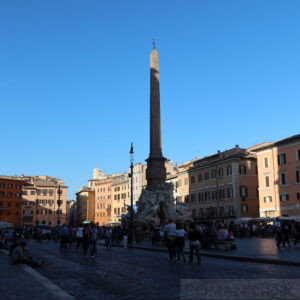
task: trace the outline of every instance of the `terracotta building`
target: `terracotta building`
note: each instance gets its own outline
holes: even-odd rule
[[[256,149],[257,156],[259,185],[259,211],[261,217],[292,216],[300,215],[300,135],[296,135],[273,143],[267,143]]]
[[[45,224],[53,226],[66,223],[66,215],[67,187],[62,180],[54,177],[46,176],[23,176],[22,178],[24,182],[22,193],[22,225],[34,225]],[[58,205],[59,200],[61,205]]]
[[[229,221],[235,218],[248,217],[258,217],[258,194],[257,190],[258,186],[256,159],[255,154],[251,152],[251,148],[247,149],[241,149],[238,145],[234,148],[223,152],[218,151],[216,154],[194,161],[192,166],[189,170],[189,195],[185,200],[188,204],[194,218],[213,220]]]
[[[100,226],[107,225],[107,224],[112,222],[112,217],[113,219],[112,212],[112,185],[114,176],[113,175],[111,176],[106,176],[106,178],[100,179],[96,182],[94,186],[95,190],[95,199],[96,203],[95,220]]]
[[[95,190],[92,188],[83,186],[76,194],[76,224],[78,225],[86,221],[90,221],[95,222],[95,207],[96,209],[95,200]]]
[[[21,211],[22,191],[23,181],[19,177],[7,176],[0,176],[0,222],[8,222],[13,224],[16,226],[21,225]]]

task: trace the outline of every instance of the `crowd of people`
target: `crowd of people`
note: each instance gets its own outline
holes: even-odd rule
[[[41,226],[27,226],[15,228],[14,232],[13,241],[9,248],[9,243],[7,238],[0,230],[0,249],[9,249],[12,259],[13,263],[28,263],[26,264],[37,266],[42,264],[41,260],[35,259],[28,254],[28,246],[25,239],[35,239],[36,243],[40,243],[53,241],[59,243],[59,251],[65,251],[72,249],[78,251],[82,251],[84,257],[89,256],[94,259],[97,251],[97,240],[103,240],[105,246],[109,249],[115,244],[123,245],[126,248],[131,248],[134,244],[142,244],[145,237],[149,237],[153,244],[159,243],[167,247],[170,261],[187,263],[184,252],[186,243],[188,243],[189,249],[189,262],[193,264],[193,258],[196,257],[197,263],[201,265],[201,260],[200,249],[216,249],[220,243],[222,244],[229,245],[231,249],[236,249],[234,241],[235,237],[259,237],[261,232],[266,229],[272,233],[270,236],[274,237],[279,248],[298,244],[300,236],[300,224],[293,221],[286,221],[277,219],[272,226],[252,223],[238,225],[233,222],[226,224],[209,222],[205,223],[194,223],[184,224],[179,222],[175,223],[170,219],[167,224],[153,228],[149,236],[149,229],[146,231],[136,229],[132,230],[125,226],[106,227],[104,226],[100,227],[93,223],[81,224],[76,227],[64,225],[46,229]]]

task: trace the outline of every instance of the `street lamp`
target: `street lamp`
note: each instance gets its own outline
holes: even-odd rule
[[[130,153],[130,165],[131,175],[130,173],[131,181],[131,204],[130,221],[130,226],[131,232],[132,234],[133,226],[133,170],[134,154],[133,145],[131,142]]]
[[[60,217],[61,209],[60,211],[61,203],[61,199],[60,201],[61,193],[61,187],[59,184],[58,193],[58,198],[57,203],[58,207],[57,212],[57,225],[60,225],[61,221],[60,222]]]

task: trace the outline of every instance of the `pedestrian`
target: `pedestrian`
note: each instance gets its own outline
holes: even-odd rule
[[[275,237],[277,241],[277,247],[280,248],[283,238],[282,232],[282,228],[281,223],[279,219],[278,217],[274,223]]]
[[[190,224],[190,229],[188,233],[189,244],[190,248],[190,252],[189,261],[192,265],[193,261],[194,250],[196,252],[197,260],[198,260],[198,264],[201,264],[200,245],[200,240],[199,242],[200,236],[200,235],[199,231],[196,230],[194,222]]]
[[[184,264],[186,261],[184,256],[184,252],[185,240],[186,233],[181,223],[177,223],[176,226],[176,234],[175,245],[177,256],[178,262],[180,262],[181,258]]]
[[[107,228],[105,231],[105,235],[106,243],[107,248],[111,248],[112,246],[112,232],[111,228]]]
[[[68,244],[68,240],[70,232],[70,231],[67,225],[65,224],[63,224],[63,225],[60,232],[61,237],[60,250],[66,249],[64,250],[67,251]]]
[[[171,218],[166,226],[165,224],[164,231],[165,229],[166,243],[168,248],[169,256],[171,262],[176,262],[176,251],[175,247],[176,229],[176,224],[172,222],[174,221]]]
[[[83,229],[82,224],[80,224],[76,231],[76,249],[78,249],[81,245],[82,247],[83,233],[84,227]]]
[[[96,249],[96,243],[98,234],[98,230],[95,224],[92,222],[90,226],[89,233],[89,238],[90,246],[89,244],[90,250],[90,254],[93,259],[95,257]]]
[[[283,247],[285,247],[286,242],[287,244],[290,248],[290,244],[289,240],[291,231],[291,227],[289,223],[286,221],[284,222],[283,222],[282,226],[283,242]]]
[[[86,257],[87,252],[89,247],[89,228],[87,224],[84,224],[83,235],[82,241],[82,245],[84,257]]]
[[[123,238],[123,242],[124,248],[127,248],[128,246],[128,238],[129,232],[128,234],[128,229],[124,227],[122,231]]]

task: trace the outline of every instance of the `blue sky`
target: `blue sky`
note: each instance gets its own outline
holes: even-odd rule
[[[74,199],[74,194],[92,175],[92,167],[98,167],[107,173],[126,171],[129,163],[129,149],[131,140],[135,147],[135,161],[143,162],[149,153],[149,59],[152,38],[156,38],[160,61],[163,155],[178,163],[231,148],[236,144],[246,147],[265,141],[273,141],[299,133],[300,89],[300,1],[255,0],[233,1],[125,0],[58,0],[54,1],[26,0],[6,0],[0,2],[0,125],[1,131],[0,154],[0,174],[27,174],[32,175],[45,174],[63,178],[69,187],[69,199]]]

